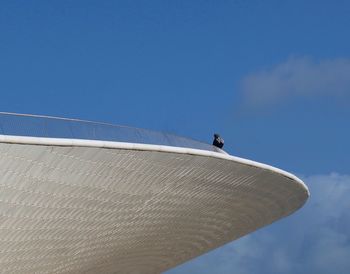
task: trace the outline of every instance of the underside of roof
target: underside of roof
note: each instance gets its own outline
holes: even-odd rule
[[[201,153],[185,153],[153,149],[147,150],[127,148],[60,145],[13,143],[0,143],[0,272],[6,273],[160,273],[288,215],[303,205],[308,197],[308,190],[298,179],[275,170],[222,156],[215,157]]]

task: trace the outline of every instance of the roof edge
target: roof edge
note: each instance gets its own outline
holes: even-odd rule
[[[243,164],[271,171],[287,177],[301,185],[306,190],[308,197],[311,195],[306,184],[298,177],[286,171],[269,165],[258,162],[235,156],[230,155],[225,152],[217,152],[197,149],[171,146],[147,144],[135,143],[96,140],[60,138],[38,137],[25,136],[5,135],[0,135],[0,143],[24,144],[31,145],[64,146],[70,146],[93,147],[99,148],[122,149],[133,150],[152,151],[173,153],[186,154],[210,157],[233,161]]]

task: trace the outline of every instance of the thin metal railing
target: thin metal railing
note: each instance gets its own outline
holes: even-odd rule
[[[5,135],[21,136],[76,139],[97,140],[123,142],[145,144],[163,145],[167,146],[191,148],[196,149],[219,152],[223,151],[209,144],[191,139],[167,133],[138,128],[82,120],[36,115],[21,114],[4,112],[0,112],[0,134]]]

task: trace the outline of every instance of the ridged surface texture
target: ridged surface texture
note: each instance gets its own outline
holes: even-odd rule
[[[303,205],[308,195],[306,189],[297,181],[275,172],[230,160],[187,154],[137,150],[14,144],[0,143],[0,273],[123,273],[159,273],[226,243],[290,214]]]

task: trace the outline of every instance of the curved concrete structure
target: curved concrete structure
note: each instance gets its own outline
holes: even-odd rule
[[[292,213],[303,205],[309,196],[306,186],[296,177],[288,173],[266,165],[235,157],[219,151],[177,146],[133,143],[113,141],[50,137],[2,134],[0,140],[0,273],[159,273],[273,222]]]

